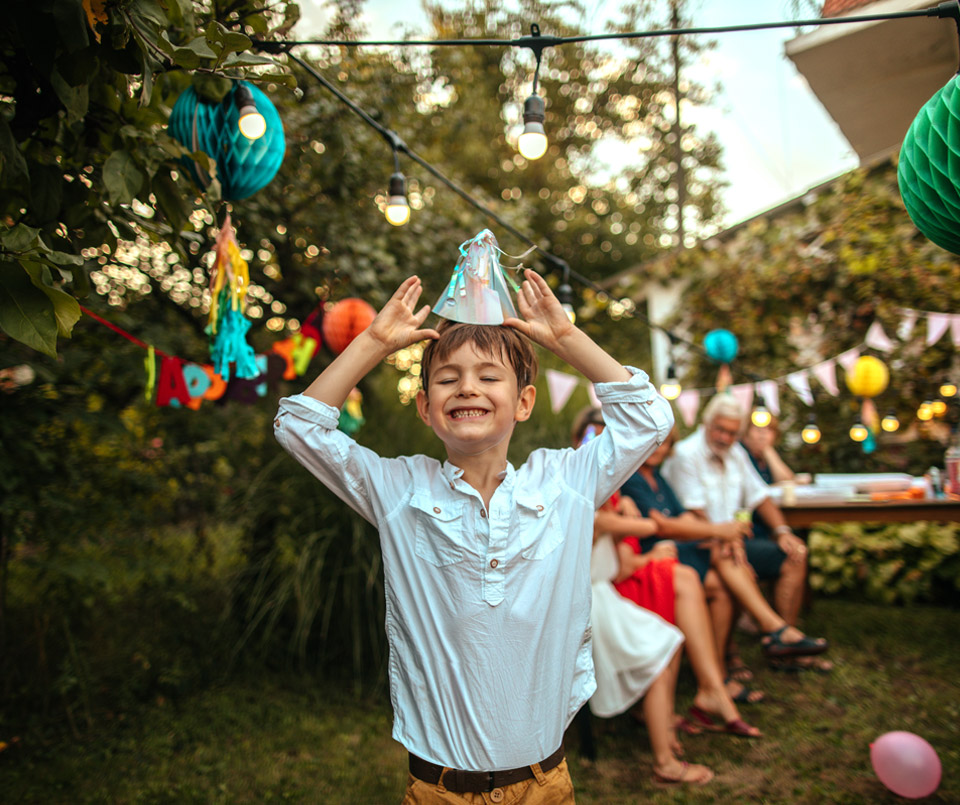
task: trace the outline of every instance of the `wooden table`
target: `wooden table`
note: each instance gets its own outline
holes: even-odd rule
[[[838,522],[861,521],[894,522],[932,521],[947,522],[960,522],[960,499],[932,499],[928,500],[901,500],[885,501],[818,503],[799,502],[793,506],[780,506],[786,521],[793,528],[807,527],[819,522]]]

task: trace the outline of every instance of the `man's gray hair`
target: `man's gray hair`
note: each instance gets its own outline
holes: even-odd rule
[[[705,407],[702,416],[703,425],[709,425],[718,417],[724,417],[739,420],[743,425],[747,417],[739,402],[731,393],[725,391],[716,394],[711,398]]]

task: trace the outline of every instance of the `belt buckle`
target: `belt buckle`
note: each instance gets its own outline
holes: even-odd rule
[[[495,779],[494,772],[491,771],[486,773],[488,778],[487,783],[487,787],[484,791],[488,793],[494,790],[496,786],[494,785]]]

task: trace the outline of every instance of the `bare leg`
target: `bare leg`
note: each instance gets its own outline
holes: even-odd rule
[[[715,556],[713,564],[717,574],[736,602],[740,604],[756,621],[762,632],[772,632],[784,626],[788,621],[774,610],[762,593],[750,567],[742,564],[736,564],[731,557]],[[785,643],[803,638],[803,633],[794,629],[788,629],[783,636]],[[796,582],[791,579],[791,584]]]
[[[681,653],[678,651],[669,665],[657,678],[646,693],[643,702],[643,710],[654,759],[654,771],[659,777],[672,780],[683,779],[693,783],[701,783],[709,781],[713,776],[713,772],[705,766],[685,764],[675,755],[678,745],[675,734],[674,695]]]
[[[674,567],[675,609],[677,625],[685,635],[687,653],[698,683],[698,690],[694,698],[694,705],[707,712],[720,715],[726,723],[740,718],[739,712],[724,684],[703,589],[698,575],[693,568],[679,564]]]
[[[725,660],[727,643],[732,630],[734,611],[734,603],[728,590],[722,579],[712,567],[706,574],[703,585],[711,620],[716,646],[717,655],[723,677],[728,677]]]
[[[787,623],[792,626],[796,624],[803,599],[807,568],[806,562],[799,562],[788,559],[782,563],[780,575],[774,586],[774,603],[776,609]]]

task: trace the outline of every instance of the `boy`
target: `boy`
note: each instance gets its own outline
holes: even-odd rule
[[[379,528],[384,561],[389,667],[395,738],[410,751],[410,776],[404,803],[475,802],[545,803],[574,801],[562,747],[564,730],[595,688],[591,654],[589,569],[594,511],[670,432],[672,412],[642,372],[622,366],[572,324],[544,280],[529,269],[517,298],[522,318],[506,318],[504,326],[445,324],[438,330],[421,328],[431,308],[415,309],[422,289],[418,277],[409,277],[375,318],[303,393],[283,400],[274,426],[280,443],[350,506]],[[417,413],[444,443],[448,458],[444,464],[424,456],[383,459],[336,430],[339,407],[357,382],[388,355],[423,339],[432,339],[424,353]],[[506,461],[514,425],[530,417],[535,399],[536,358],[525,336],[550,350],[597,384],[607,423],[605,433],[578,450],[536,450],[518,470]]]

